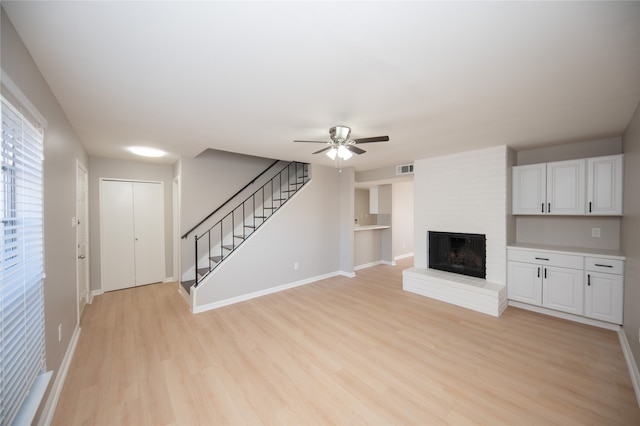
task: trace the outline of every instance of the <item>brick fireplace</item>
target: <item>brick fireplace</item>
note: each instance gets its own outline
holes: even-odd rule
[[[403,289],[497,316],[506,308],[506,249],[508,233],[515,236],[515,222],[510,215],[510,170],[515,161],[515,153],[505,145],[486,149],[414,161],[414,267],[404,272]],[[442,230],[465,234],[480,234],[485,236],[485,277],[460,275],[445,271],[429,268],[429,249],[428,232]]]

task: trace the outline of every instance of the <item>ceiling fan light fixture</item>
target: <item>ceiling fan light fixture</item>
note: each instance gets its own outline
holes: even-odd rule
[[[353,156],[353,155],[344,145],[340,145],[337,150],[337,152],[338,156],[344,160],[347,160]]]
[[[331,160],[335,160],[336,156],[338,152],[338,150],[334,147],[332,147],[326,154]]]
[[[343,126],[334,126],[329,131],[331,139],[336,142],[345,141],[347,141],[350,135],[351,130],[349,127]]]

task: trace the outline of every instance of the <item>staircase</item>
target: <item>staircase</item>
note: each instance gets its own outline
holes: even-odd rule
[[[184,280],[180,283],[187,293],[191,293],[191,288],[196,287],[259,229],[271,217],[309,181],[308,163],[290,162],[256,190],[241,201],[220,219],[211,226],[194,236],[194,263],[193,279]],[[193,231],[226,204],[230,202],[244,190],[241,190],[234,196],[183,236],[184,239]],[[267,169],[243,188],[247,188],[269,169]]]

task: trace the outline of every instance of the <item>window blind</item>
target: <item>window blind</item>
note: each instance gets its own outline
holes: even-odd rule
[[[3,97],[1,105],[2,122],[0,156],[1,171],[0,192],[0,346],[0,425],[11,424],[28,394],[36,378],[45,368],[44,311],[43,279],[44,267],[43,242],[43,134]]]

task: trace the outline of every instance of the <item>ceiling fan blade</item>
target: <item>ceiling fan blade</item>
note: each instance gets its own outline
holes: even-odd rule
[[[346,148],[350,151],[357,154],[362,154],[366,152],[366,151],[357,147],[353,145],[345,145]]]
[[[376,137],[371,137],[367,138],[355,139],[353,140],[358,144],[367,143],[380,142],[384,142],[389,141],[389,136],[378,136]]]
[[[331,146],[325,148],[312,153],[313,154],[318,154],[329,150],[330,148],[331,150]]]
[[[295,140],[292,142],[299,143],[319,143],[328,144],[331,142],[321,141],[307,141],[299,140]]]

